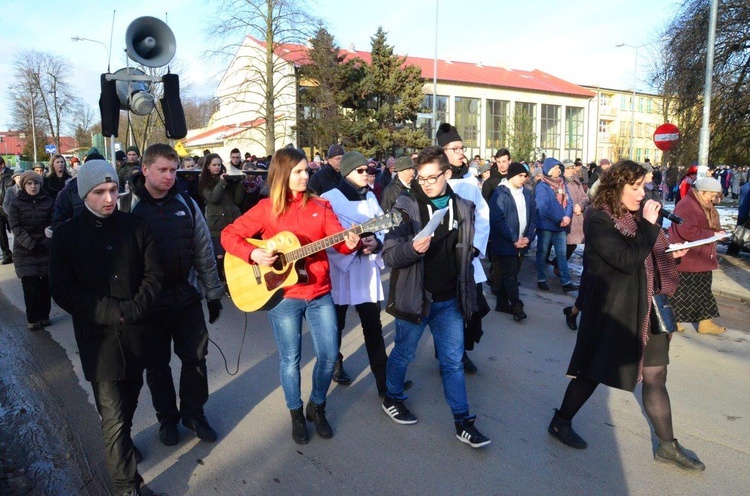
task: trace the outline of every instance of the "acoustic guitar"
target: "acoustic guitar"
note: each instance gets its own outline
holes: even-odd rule
[[[271,238],[264,240],[246,238],[245,241],[268,252],[278,254],[276,261],[272,266],[253,265],[227,252],[224,264],[227,283],[234,303],[240,310],[247,312],[272,309],[283,297],[283,288],[307,282],[306,258],[318,252],[344,241],[349,233],[372,233],[397,226],[402,222],[402,215],[396,211],[391,212],[322,239],[303,245],[293,233],[286,231],[280,232]]]

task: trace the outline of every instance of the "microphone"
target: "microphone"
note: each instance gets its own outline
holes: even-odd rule
[[[676,215],[670,211],[663,208],[661,209],[660,209],[658,213],[659,217],[664,218],[665,218],[676,224],[682,224],[683,220],[682,218]]]

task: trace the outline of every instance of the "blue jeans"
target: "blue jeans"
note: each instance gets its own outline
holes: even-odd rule
[[[414,361],[416,348],[426,326],[429,325],[432,333],[439,362],[445,398],[455,418],[462,419],[469,416],[469,408],[466,390],[462,358],[464,353],[464,318],[458,307],[456,298],[450,300],[431,304],[429,314],[419,325],[400,319],[396,319],[396,333],[393,348],[388,358],[387,371],[387,382],[388,396],[401,402],[407,398],[404,394],[403,387],[408,364]]]
[[[570,284],[571,280],[566,255],[566,231],[555,232],[546,230],[537,230],[537,245],[536,256],[537,282],[546,282],[546,273],[547,269],[546,256],[551,244],[554,249],[560,275],[560,281],[562,285]]]
[[[313,372],[310,400],[319,405],[324,405],[339,352],[336,314],[330,293],[313,300],[306,300],[291,298],[285,298],[267,313],[273,329],[279,355],[281,384],[284,392],[287,409],[294,410],[303,406],[300,388],[300,367],[302,324],[303,318],[307,320],[310,329],[316,360]]]

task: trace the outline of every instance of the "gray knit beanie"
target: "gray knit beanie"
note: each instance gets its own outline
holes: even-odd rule
[[[87,162],[78,169],[77,176],[78,193],[82,200],[94,188],[100,184],[110,182],[115,182],[119,187],[119,178],[113,166],[105,160],[100,160],[94,159]]]

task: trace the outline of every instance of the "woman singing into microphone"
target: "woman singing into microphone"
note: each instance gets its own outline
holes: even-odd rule
[[[268,312],[279,352],[281,384],[292,420],[292,438],[299,444],[308,443],[308,437],[300,389],[300,367],[302,320],[307,319],[317,360],[312,373],[312,390],[305,414],[308,421],[314,422],[317,434],[326,439],[333,437],[333,433],[325,415],[326,398],[338,356],[338,337],[336,313],[332,297],[329,262],[325,250],[310,255],[306,266],[309,279],[307,284],[299,283],[284,289],[284,299]],[[278,259],[276,255],[246,242],[244,238],[251,238],[259,235],[266,240],[283,231],[290,231],[301,240],[316,241],[328,236],[344,231],[328,201],[317,197],[308,188],[307,160],[300,151],[288,147],[275,152],[271,160],[268,177],[269,198],[264,199],[223,230],[220,240],[228,252],[252,264],[271,266]],[[332,247],[343,254],[351,254],[362,246],[358,235],[350,233],[344,242]]]
[[[683,469],[698,471],[705,469],[704,464],[684,451],[673,435],[671,407],[666,385],[670,334],[652,333],[652,294],[674,294],[678,281],[675,259],[684,255],[687,250],[665,253],[669,242],[658,224],[660,204],[652,199],[643,203],[645,170],[638,164],[628,160],[615,165],[601,177],[591,213],[585,220],[584,280],[584,290],[579,331],[567,374],[572,377],[562,402],[549,425],[548,432],[563,443],[576,449],[584,449],[588,444],[573,430],[571,421],[600,383],[632,392],[641,381],[643,406],[659,440],[659,446],[654,456],[657,461],[671,463]]]

